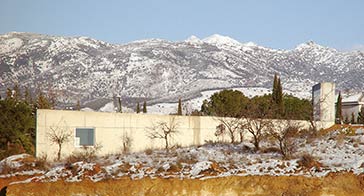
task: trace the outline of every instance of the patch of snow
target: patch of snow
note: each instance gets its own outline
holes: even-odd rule
[[[223,36],[218,34],[214,34],[210,36],[206,38],[205,38],[202,40],[203,42],[219,46],[225,45],[236,46],[241,46],[241,43],[236,40],[233,39],[227,36]]]
[[[200,162],[199,162],[193,165],[190,172],[191,176],[196,176],[200,174],[202,172],[210,168],[212,163],[211,161],[202,161]]]
[[[23,40],[19,38],[12,38],[8,39],[0,40],[0,54],[2,54],[14,52],[14,51],[19,49],[23,44]]]
[[[104,105],[104,106],[99,109],[99,111],[104,112],[114,112],[116,111],[116,107],[115,107],[113,102],[110,102]]]

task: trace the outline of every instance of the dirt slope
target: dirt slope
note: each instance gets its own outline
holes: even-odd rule
[[[87,180],[77,183],[69,183],[61,181],[44,183],[12,184],[8,188],[8,195],[37,195],[41,196],[56,195],[107,195],[111,196],[128,195],[161,195],[165,196],[170,195],[338,195],[342,196],[349,195],[364,195],[364,176],[357,176],[349,173],[343,174],[331,174],[322,178],[310,178],[299,176],[256,176],[216,178],[203,180],[191,179],[180,180],[175,178],[171,179],[164,179],[158,178],[156,179],[144,178],[140,180],[131,180],[128,178],[116,180],[108,180],[95,183]]]

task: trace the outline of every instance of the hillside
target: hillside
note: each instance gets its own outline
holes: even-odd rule
[[[62,161],[47,160],[44,156],[36,159],[29,155],[24,154],[12,156],[0,161],[0,187],[9,185],[9,195],[48,195],[47,190],[52,190],[54,195],[83,195],[87,194],[96,195],[141,194],[192,195],[226,195],[248,193],[255,195],[323,195],[324,193],[332,195],[363,195],[364,152],[363,129],[359,128],[354,131],[350,128],[337,128],[323,132],[314,137],[304,134],[291,140],[292,156],[284,158],[280,153],[276,142],[267,139],[263,144],[261,150],[255,151],[253,145],[247,140],[240,144],[212,143],[201,146],[179,147],[172,149],[168,152],[156,149],[150,149],[143,152],[114,154],[102,157],[98,157],[86,152],[82,154],[75,154]],[[170,186],[171,182],[175,186]]]
[[[79,99],[83,104],[90,103],[102,106],[109,102],[116,96],[121,96],[125,105],[134,108],[135,101],[148,100],[148,104],[176,102],[180,96],[185,100],[201,97],[201,92],[217,89],[226,88],[259,87],[270,88],[273,74],[280,73],[285,89],[294,92],[304,92],[308,95],[313,84],[322,81],[329,81],[336,82],[339,89],[353,89],[360,90],[364,89],[364,54],[358,51],[350,52],[342,52],[310,42],[304,43],[291,50],[282,50],[267,48],[251,43],[242,43],[225,36],[215,35],[202,39],[193,36],[184,41],[175,42],[158,39],[141,40],[125,44],[112,44],[84,37],[65,37],[13,32],[8,34],[0,35],[0,91],[3,95],[6,88],[18,83],[23,86],[28,86],[34,90],[41,89],[45,91],[52,89],[57,93],[60,103],[66,105],[75,104]]]

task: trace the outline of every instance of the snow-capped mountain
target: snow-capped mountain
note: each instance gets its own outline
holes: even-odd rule
[[[342,52],[310,42],[304,43],[291,50],[278,50],[259,46],[253,43],[241,43],[231,38],[215,34],[209,37],[202,39],[192,36],[186,40],[174,42],[160,39],[152,39],[136,41],[121,45],[108,43],[84,37],[67,37],[53,36],[25,33],[9,33],[0,36],[0,90],[3,94],[7,87],[12,87],[15,83],[35,89],[47,90],[51,89],[56,92],[61,103],[75,103],[78,99],[82,103],[103,100],[110,100],[114,96],[121,96],[127,105],[146,99],[150,104],[165,102],[176,102],[178,98],[189,99],[201,96],[202,91],[225,88],[240,87],[271,87],[273,73],[280,73],[285,88],[293,92],[304,91],[309,92],[314,83],[322,81],[335,81],[339,89],[364,89],[364,53],[359,51],[349,52]]]

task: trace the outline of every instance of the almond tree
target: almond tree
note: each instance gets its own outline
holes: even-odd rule
[[[163,139],[165,143],[165,148],[168,153],[169,150],[170,145],[169,140],[174,137],[174,135],[178,134],[179,132],[178,130],[179,124],[176,119],[176,117],[172,117],[169,122],[166,122],[162,121],[158,122],[151,127],[148,127],[147,130],[147,137],[151,139]]]
[[[273,125],[269,131],[269,135],[274,139],[276,140],[279,146],[281,155],[285,158],[287,158],[292,155],[295,149],[296,145],[296,138],[297,138],[300,126],[296,123],[291,122],[293,121],[287,120],[283,120],[278,122],[277,122]]]
[[[217,136],[226,134],[229,136],[231,144],[236,142],[236,137],[239,133],[240,137],[240,142],[242,142],[243,136],[243,129],[242,125],[241,120],[240,118],[225,118],[221,117],[217,119],[220,123],[216,128],[217,128],[217,130],[215,134]]]
[[[255,147],[256,151],[260,149],[260,143],[266,133],[264,132],[272,126],[272,124],[271,120],[267,119],[259,118],[247,118],[246,121],[244,128],[253,136],[253,143]]]
[[[58,145],[57,160],[60,160],[61,156],[61,152],[63,144],[69,142],[71,138],[72,134],[71,133],[68,129],[57,127],[50,127],[50,132],[48,132],[48,137],[52,143],[56,144]]]

